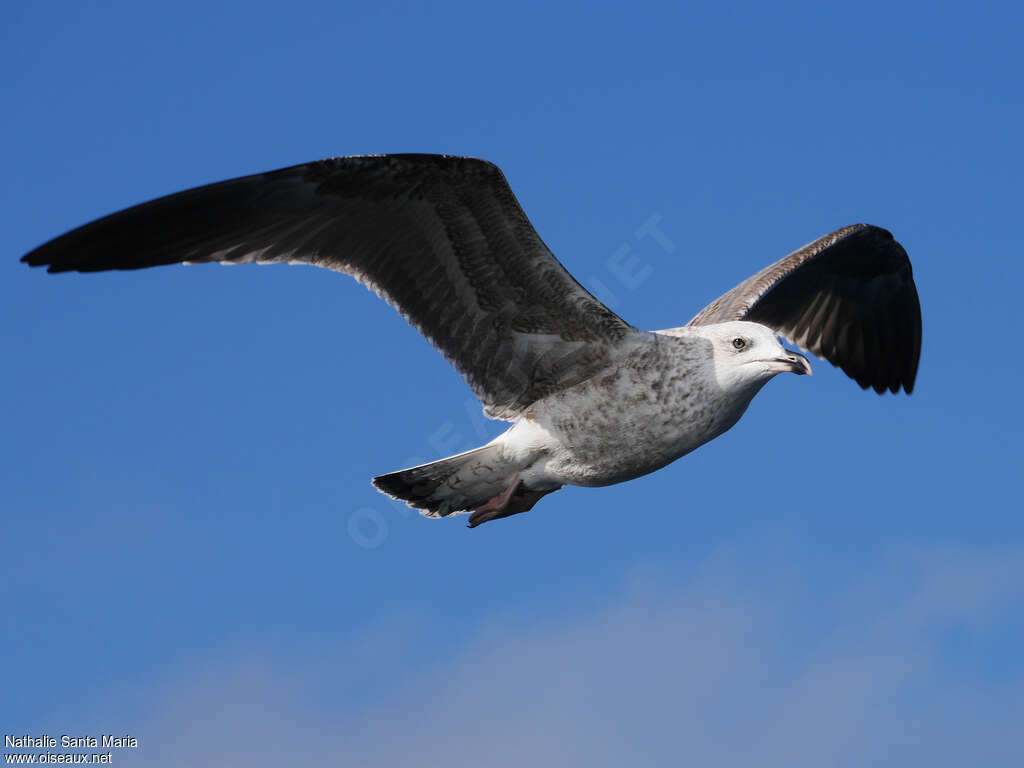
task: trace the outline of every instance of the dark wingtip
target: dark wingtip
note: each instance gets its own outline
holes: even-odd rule
[[[903,388],[908,395],[914,391],[919,364],[919,352],[918,357],[913,362],[912,368],[903,376]]]
[[[62,268],[55,264],[53,259],[47,256],[46,249],[53,241],[51,241],[28,252],[19,259],[19,262],[27,265],[32,268],[45,267],[48,273],[68,271],[68,267]]]
[[[914,388],[914,382],[900,381],[893,383],[885,383],[865,384],[859,383],[862,389],[873,389],[880,396],[887,394],[892,394],[896,395],[900,394],[901,390],[907,395],[913,394]]]

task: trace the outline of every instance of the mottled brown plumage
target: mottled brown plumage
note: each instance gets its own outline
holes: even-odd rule
[[[21,260],[52,272],[136,269],[179,262],[296,263],[326,267],[352,276],[381,295],[430,340],[464,376],[490,416],[515,421],[506,433],[474,451],[373,479],[377,487],[434,517],[472,511],[471,526],[521,512],[565,484],[605,486],[653,471],[730,429],[765,383],[780,372],[810,373],[808,360],[781,347],[775,333],[833,362],[861,384],[881,392],[913,389],[921,343],[920,307],[907,254],[887,231],[862,223],[835,231],[761,271],[709,305],[685,327],[649,333],[630,326],[586,291],[551,254],[530,224],[497,166],[481,160],[433,155],[392,155],[329,159],[212,184],[156,199],[87,224],[33,250]]]

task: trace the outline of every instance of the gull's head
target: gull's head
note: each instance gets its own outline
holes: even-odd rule
[[[728,390],[753,386],[758,388],[779,373],[811,374],[812,370],[807,358],[782,346],[773,330],[760,324],[742,321],[734,321],[700,327],[701,335],[712,345],[715,373],[719,385]]]

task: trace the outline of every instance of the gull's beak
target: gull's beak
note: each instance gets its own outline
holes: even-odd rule
[[[772,369],[778,372],[791,372],[799,375],[812,374],[812,369],[810,364],[806,357],[798,353],[792,352],[786,354],[768,361]]]

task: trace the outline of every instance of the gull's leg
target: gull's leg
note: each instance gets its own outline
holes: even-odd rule
[[[548,490],[538,491],[527,489],[519,479],[519,473],[516,473],[509,487],[499,495],[491,499],[472,513],[469,519],[468,526],[472,528],[485,522],[517,514],[529,510],[544,496],[556,490],[562,486]]]
[[[502,515],[498,514],[504,510],[516,489],[519,484],[519,479],[520,473],[517,471],[508,487],[498,495],[490,499],[482,506],[475,509],[470,518],[469,526],[473,527],[478,524]]]

